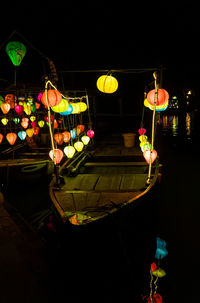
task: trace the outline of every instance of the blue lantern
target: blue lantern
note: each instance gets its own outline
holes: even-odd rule
[[[66,116],[66,115],[70,115],[72,113],[73,109],[74,108],[70,105],[72,104],[68,104],[68,107],[66,111],[62,112],[60,112],[60,114]]]
[[[20,131],[19,130],[18,135],[21,140],[25,140],[26,136],[27,135],[25,131]]]
[[[157,246],[156,252],[155,254],[155,258],[158,259],[163,259],[168,253],[167,249],[166,248],[166,242],[162,239],[158,237],[156,238]]]
[[[70,134],[72,139],[75,139],[77,135],[76,129],[72,129],[74,130],[70,130]]]

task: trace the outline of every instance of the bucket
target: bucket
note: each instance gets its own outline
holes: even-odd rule
[[[134,147],[135,143],[136,134],[134,133],[125,133],[127,134],[122,134],[124,141],[124,146],[128,148],[133,147]]]

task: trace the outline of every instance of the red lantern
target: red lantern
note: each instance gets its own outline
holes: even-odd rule
[[[40,106],[40,103],[36,102],[35,101],[36,109],[37,110],[38,110]]]
[[[155,262],[154,261],[151,265],[151,272],[154,272],[157,268],[157,266]]]
[[[77,129],[80,129],[80,133],[82,133],[84,131],[85,127],[85,125],[77,125]]]
[[[45,121],[49,123],[49,119],[47,114],[44,118],[45,120]],[[50,117],[51,123],[54,119],[54,116],[52,115],[50,115]]]
[[[52,149],[49,153],[50,158],[55,162],[53,163],[59,164],[61,161],[64,155],[62,151],[63,150],[58,149],[54,149],[54,153]]]
[[[14,133],[8,133],[6,136],[6,138],[8,141],[10,145],[14,145],[15,142],[17,138],[17,135]]]
[[[64,137],[64,142],[67,143],[68,143],[71,137],[70,132],[66,131],[65,131],[62,133]]]
[[[88,132],[87,130],[87,135],[90,139],[91,138],[94,136],[94,131],[93,130],[89,130]]]
[[[22,115],[23,111],[24,111],[24,107],[21,105],[16,105],[15,108],[15,110],[18,115]]]
[[[62,100],[62,96],[60,92],[58,90],[50,89],[47,92],[47,97],[50,108],[51,107],[58,105],[61,101]],[[46,106],[47,106],[46,98],[46,94],[44,91],[41,98],[41,102]]]
[[[152,301],[150,297],[148,297],[147,302],[148,303],[163,303],[163,299],[161,295],[157,293],[156,293],[152,295]]]
[[[54,138],[58,145],[62,145],[62,144],[64,140],[64,135],[61,133],[56,133],[54,136]]]
[[[168,100],[169,99],[169,95],[167,91],[163,89],[158,89],[157,92],[157,99],[156,106],[164,105]],[[155,89],[151,90],[147,95],[147,99],[149,103],[149,104],[154,105],[155,91]]]
[[[0,145],[3,139],[3,136],[0,132]]]
[[[145,134],[146,133],[146,129],[144,128],[140,128],[138,131],[138,132],[140,136]]]
[[[143,155],[145,159],[148,164],[150,163],[150,154],[151,156],[151,163],[153,163],[157,156],[157,152],[154,150],[151,151],[150,149],[146,149],[143,153]]]
[[[16,105],[17,97],[13,94],[7,94],[5,97],[5,102],[9,104],[11,108],[14,108]]]
[[[11,107],[10,104],[6,103],[2,103],[1,105],[1,109],[4,114],[7,114],[9,111]]]

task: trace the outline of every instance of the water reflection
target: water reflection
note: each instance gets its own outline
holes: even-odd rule
[[[178,134],[178,128],[179,120],[178,116],[172,115],[163,115],[161,120],[162,122],[162,132],[165,134],[169,134],[169,133],[173,135],[171,136],[177,136]]]

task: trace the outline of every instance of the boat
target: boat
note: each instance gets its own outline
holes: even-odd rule
[[[74,225],[85,225],[106,217],[128,206],[136,207],[151,190],[157,182],[160,168],[158,157],[152,166],[150,181],[147,183],[149,166],[145,160],[140,149],[136,146],[129,148],[125,147],[122,143],[118,144],[114,144],[110,143],[102,143],[92,151],[87,151],[80,153],[72,160],[68,159],[60,168],[59,175],[59,183],[57,176],[53,175],[49,188],[49,192],[53,205],[54,210],[63,223],[69,222]]]

